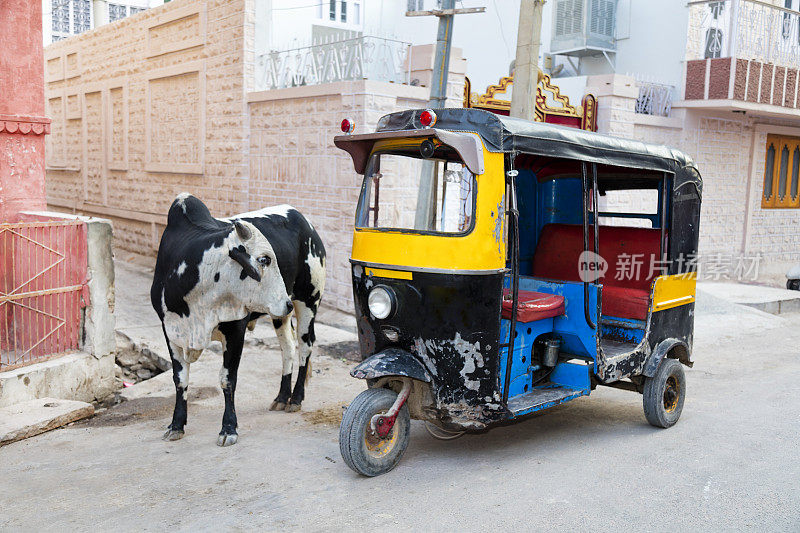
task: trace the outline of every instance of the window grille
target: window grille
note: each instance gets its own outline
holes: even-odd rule
[[[109,18],[109,22],[113,22],[125,18],[127,15],[127,6],[123,5],[108,3]]]

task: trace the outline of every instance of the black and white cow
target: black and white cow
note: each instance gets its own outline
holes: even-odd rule
[[[215,219],[199,199],[184,192],[176,198],[170,207],[167,226],[161,239],[151,292],[151,302],[160,319],[172,360],[176,397],[173,419],[164,436],[165,441],[182,438],[187,418],[186,392],[189,380],[189,368],[213,339],[223,344],[223,364],[220,374],[220,384],[225,398],[225,409],[218,444],[222,447],[236,443],[238,437],[234,398],[238,370],[246,329],[262,316],[270,315],[282,350],[283,364],[280,391],[269,409],[274,410],[298,411],[304,398],[304,387],[311,370],[310,353],[315,340],[314,323],[325,282],[325,251],[321,239],[310,223],[294,208],[284,205],[243,214],[227,219]],[[294,313],[300,338],[298,376],[293,390],[291,385],[292,367],[297,343],[292,323]]]

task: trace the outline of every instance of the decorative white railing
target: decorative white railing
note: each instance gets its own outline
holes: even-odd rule
[[[637,77],[637,85],[639,89],[639,94],[636,101],[635,108],[635,113],[668,117],[671,110],[675,88],[671,85]]]
[[[276,89],[341,81],[366,79],[406,84],[410,82],[409,57],[411,43],[369,36],[362,36],[354,38],[325,42],[305,47],[283,51],[266,53],[258,56],[256,66],[256,85],[258,90]]]
[[[800,67],[800,12],[758,0],[724,0],[718,1],[700,0],[689,2],[690,18],[687,52],[687,59],[699,59],[723,57],[734,57],[793,67]]]

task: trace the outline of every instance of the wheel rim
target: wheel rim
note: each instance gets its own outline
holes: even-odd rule
[[[364,433],[364,443],[368,455],[375,459],[380,459],[392,453],[396,448],[398,440],[399,426],[403,423],[398,416],[389,434],[385,437],[380,437],[377,433],[373,433],[368,423]],[[379,414],[386,414],[384,412]]]
[[[680,385],[678,379],[674,376],[669,376],[666,381],[663,396],[663,403],[665,411],[668,413],[674,412],[677,408],[680,397]]]

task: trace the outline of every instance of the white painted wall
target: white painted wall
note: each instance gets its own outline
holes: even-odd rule
[[[565,65],[559,77],[618,73],[676,86],[676,99],[681,97],[688,26],[689,9],[683,1],[617,0],[616,53],[610,55],[611,63],[602,55],[580,58],[572,58],[572,65],[564,56],[557,56],[555,63]],[[549,0],[544,6],[541,54],[549,53],[553,26],[555,1]],[[578,67],[577,73],[573,65]]]
[[[329,0],[256,0],[256,50],[258,55],[269,49],[282,50],[309,45],[311,41],[311,26],[315,24],[345,30],[362,32],[368,35],[396,39],[417,44],[435,43],[438,23],[437,17],[405,17],[408,0],[360,0],[360,23],[356,24],[350,16],[347,23],[331,22],[328,15]],[[519,0],[464,0],[457,2],[457,7],[487,7],[486,13],[457,15],[455,20],[453,38],[453,46],[460,48],[468,59],[468,75],[472,81],[474,90],[482,89],[489,84],[496,83],[501,76],[508,75],[508,68],[515,55]],[[424,0],[424,9],[433,9],[436,0]],[[354,0],[348,0],[348,14],[352,13]],[[269,20],[267,3],[272,5],[272,21]]]

